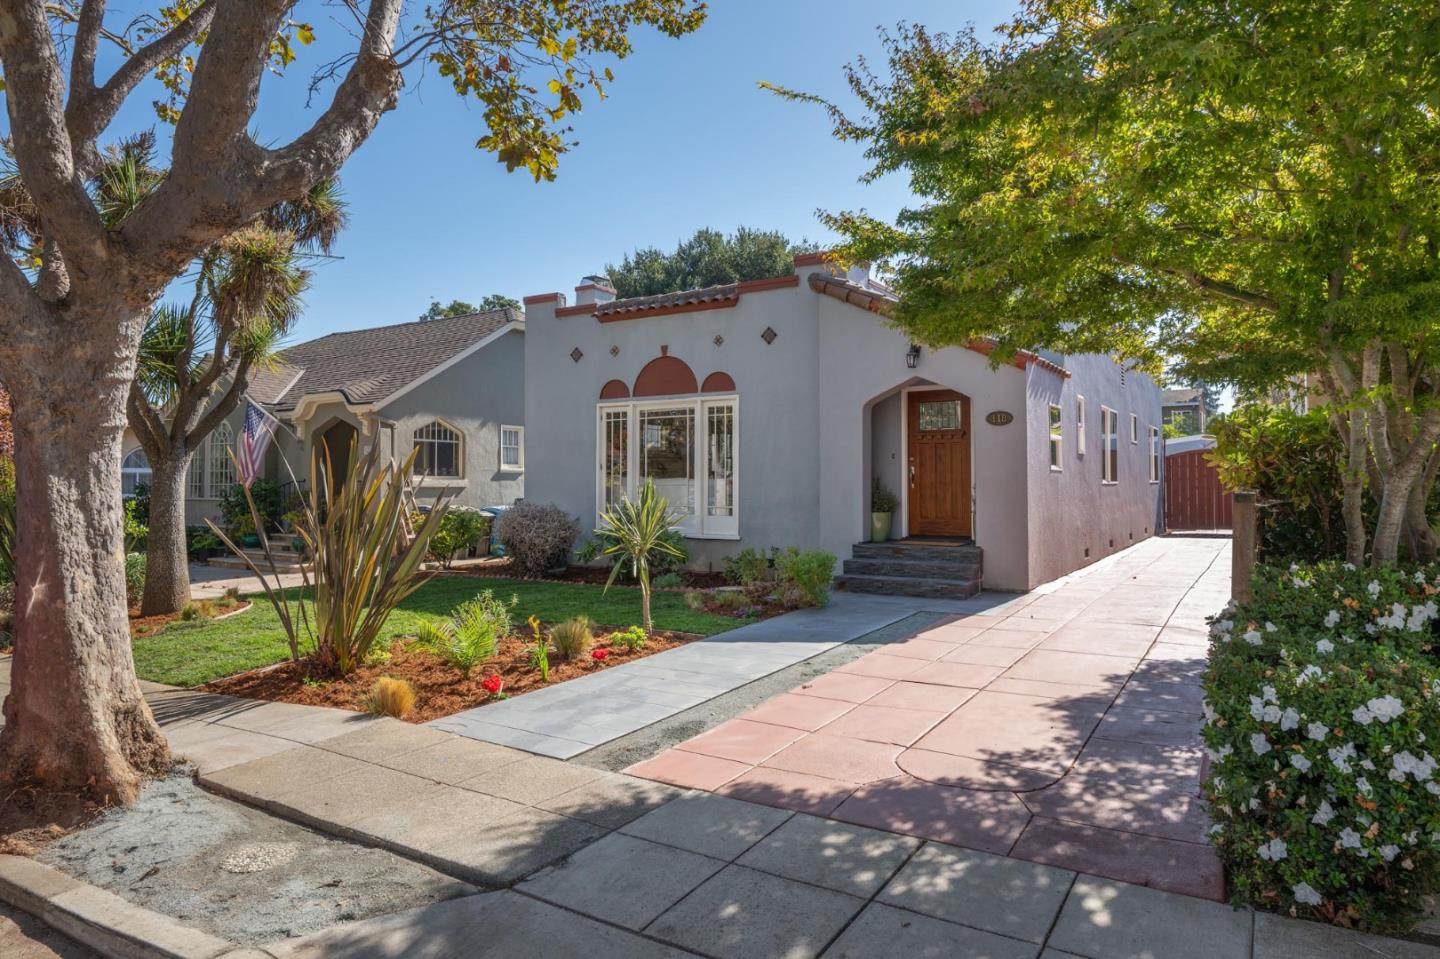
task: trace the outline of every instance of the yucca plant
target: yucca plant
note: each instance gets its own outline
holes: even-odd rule
[[[423,622],[418,630],[418,646],[437,655],[467,678],[474,667],[494,656],[499,639],[510,630],[510,609],[519,602],[514,596],[509,604],[495,598],[492,590],[487,589],[478,597],[457,607],[448,620]]]
[[[212,531],[258,576],[286,632],[293,660],[300,660],[302,636],[320,668],[344,677],[364,662],[390,613],[423,582],[420,569],[431,539],[445,515],[447,503],[443,494],[419,526],[411,531],[405,493],[406,478],[411,474],[415,451],[403,463],[383,462],[378,445],[371,445],[357,461],[352,440],[351,469],[331,494],[329,449],[312,458],[309,492],[295,518],[295,533],[303,542],[308,562],[302,569],[302,590],[295,604],[276,584],[278,575],[267,538],[260,538],[270,570],[270,577],[213,522],[206,520]],[[259,528],[259,513],[247,489],[246,500]]]
[[[654,556],[683,556],[682,551],[670,540],[669,533],[680,521],[681,515],[670,508],[668,501],[656,491],[652,482],[648,477],[635,502],[626,497],[618,506],[606,510],[600,517],[600,526],[594,531],[608,543],[602,554],[616,559],[606,583],[606,592],[628,564],[641,589],[643,626],[647,633],[652,630],[650,568]]]

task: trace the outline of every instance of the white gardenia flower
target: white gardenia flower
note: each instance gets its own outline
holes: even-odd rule
[[[1263,640],[1261,634],[1253,628],[1245,632],[1241,637],[1249,644],[1255,646],[1261,645]]]
[[[1284,840],[1276,837],[1268,843],[1261,845],[1257,851],[1261,859],[1278,862],[1284,860],[1288,854],[1288,847]]]
[[[1328,756],[1335,767],[1340,772],[1348,774],[1353,771],[1348,761],[1356,756],[1356,750],[1353,743],[1348,743],[1343,746],[1329,749]]]
[[[1373,718],[1383,723],[1387,722],[1402,715],[1404,711],[1404,704],[1400,699],[1392,695],[1387,695],[1375,698],[1366,703],[1364,707]]]
[[[1371,581],[1366,588],[1369,594],[1372,598],[1377,598],[1382,590],[1381,584],[1377,581]]]
[[[1360,835],[1353,829],[1346,827],[1340,833],[1338,842],[1341,848],[1358,849],[1362,848],[1362,841]]]
[[[1385,861],[1389,862],[1394,860],[1400,851],[1398,846],[1391,844],[1387,844],[1379,847],[1378,852]]]
[[[1393,603],[1390,614],[1379,618],[1375,622],[1375,626],[1398,630],[1405,627],[1407,619],[1407,609],[1402,603]]]
[[[1305,667],[1297,676],[1296,681],[1297,685],[1302,685],[1312,679],[1317,679],[1323,677],[1323,671],[1317,665],[1311,664]]]
[[[1392,781],[1403,782],[1407,776],[1411,776],[1418,782],[1423,782],[1432,778],[1437,768],[1437,762],[1427,751],[1421,759],[1415,756],[1406,749],[1392,757],[1392,768],[1387,775]]]
[[[1317,906],[1323,902],[1321,895],[1311,886],[1307,883],[1302,882],[1292,887],[1292,893],[1296,902],[1304,905]]]
[[[1290,756],[1290,763],[1300,772],[1306,772],[1311,768],[1312,762],[1302,754],[1296,753]]]
[[[1373,791],[1371,785],[1365,777],[1357,777],[1355,784],[1358,791],[1367,798],[1371,796]]]
[[[1280,727],[1282,731],[1289,731],[1297,728],[1300,721],[1300,714],[1294,707],[1287,707],[1284,711],[1280,718]]]
[[[1264,630],[1267,632],[1276,632],[1278,628],[1273,622],[1266,621],[1263,626]]]
[[[1324,625],[1327,629],[1333,629],[1339,622],[1341,618],[1341,614],[1336,610],[1332,609],[1325,618]]]
[[[1325,739],[1328,733],[1327,727],[1320,723],[1311,723],[1307,725],[1306,732],[1308,738],[1319,741]]]
[[[1335,817],[1335,811],[1328,801],[1322,801],[1316,812],[1310,821],[1314,824],[1323,826],[1329,823]]]
[[[1440,613],[1440,607],[1433,599],[1426,603],[1412,607],[1410,614],[1405,624],[1407,630],[1413,632],[1422,632],[1429,621],[1435,619]]]
[[[1334,643],[1327,639],[1321,639],[1316,642],[1316,649],[1318,653],[1325,654],[1331,653],[1334,649]]]
[[[1213,707],[1206,701],[1202,701],[1202,711],[1207,722],[1213,724],[1217,718],[1217,714]]]
[[[1273,747],[1263,733],[1253,733],[1250,740],[1252,749],[1256,755],[1264,755],[1272,751]]]

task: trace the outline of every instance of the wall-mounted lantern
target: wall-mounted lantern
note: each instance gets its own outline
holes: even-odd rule
[[[912,343],[904,356],[907,368],[914,369],[918,366],[918,362],[920,357],[921,349],[919,344]]]

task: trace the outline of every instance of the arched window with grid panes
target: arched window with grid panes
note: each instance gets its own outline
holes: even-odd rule
[[[417,429],[414,435],[414,443],[417,453],[414,468],[416,475],[438,477],[459,477],[461,473],[461,433],[442,421],[436,420]]]

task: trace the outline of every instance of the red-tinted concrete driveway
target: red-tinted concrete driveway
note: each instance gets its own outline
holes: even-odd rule
[[[957,618],[903,641],[883,647],[629,769],[635,775],[878,828],[1214,899],[1224,898],[1221,867],[1206,839],[1208,817],[1199,793],[1201,692],[1198,685],[1207,643],[1204,617],[1222,608],[1228,596],[1228,539],[1151,539],[1099,565],[985,614]]]

